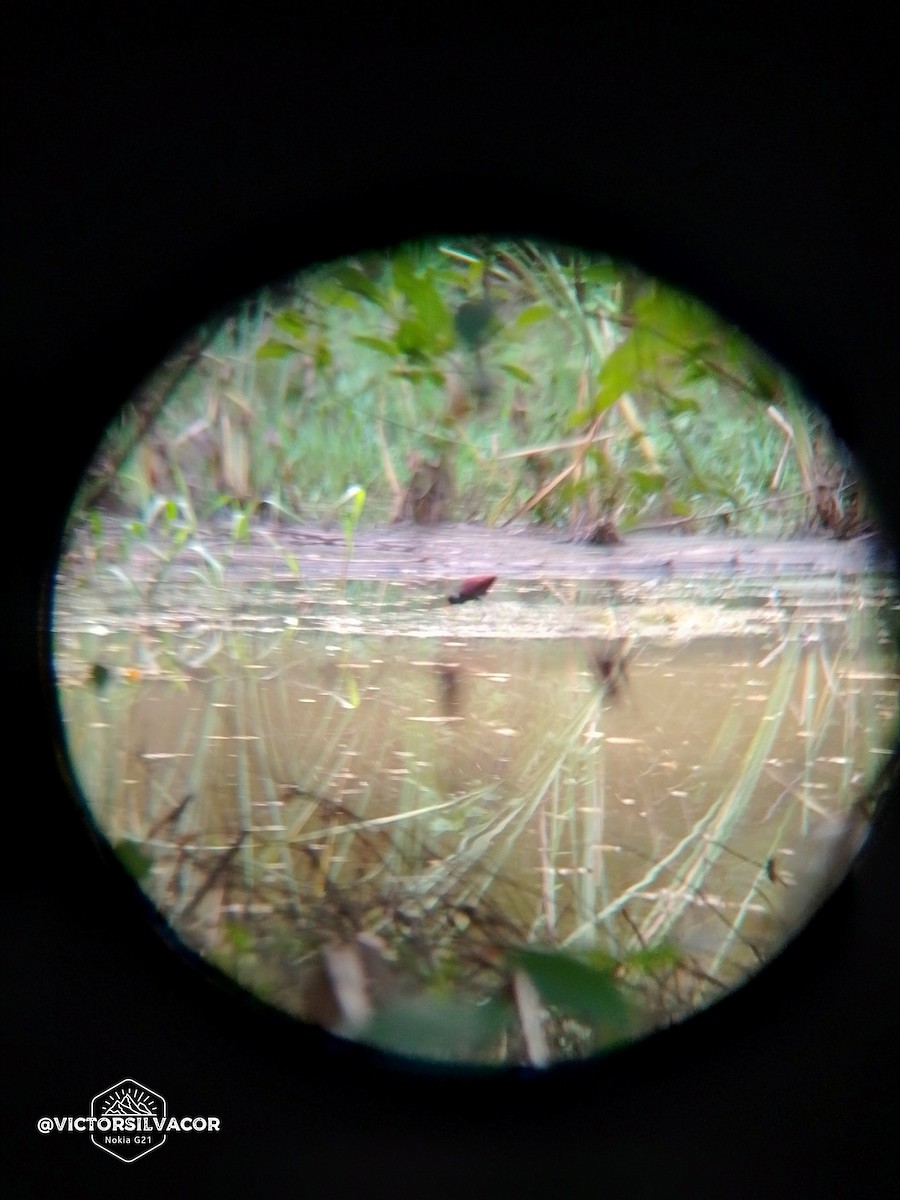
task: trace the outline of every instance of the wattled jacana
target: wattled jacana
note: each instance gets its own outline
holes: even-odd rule
[[[466,579],[461,583],[458,593],[448,596],[448,603],[452,605],[464,603],[468,601],[481,599],[493,585],[497,577],[493,574]]]
[[[629,647],[627,637],[599,641],[590,653],[589,661],[606,695],[613,699],[618,693],[620,685],[629,683],[628,664],[635,652],[633,648]]]

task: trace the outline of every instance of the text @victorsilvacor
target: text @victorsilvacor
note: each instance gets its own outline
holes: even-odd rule
[[[86,1116],[40,1117],[37,1122],[37,1128],[40,1133],[63,1132],[161,1133],[180,1132],[220,1132],[220,1118],[212,1116],[157,1117],[143,1116]]]

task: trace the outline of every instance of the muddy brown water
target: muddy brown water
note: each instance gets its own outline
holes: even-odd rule
[[[255,529],[248,545],[212,531],[168,562],[142,542],[121,557],[122,536],[101,547],[78,538],[61,568],[53,612],[54,657],[69,755],[89,808],[109,839],[141,847],[149,869],[143,882],[183,939],[283,1008],[347,1031],[346,993],[325,970],[335,997],[325,1011],[313,999],[330,952],[360,936],[374,939],[382,958],[434,983],[436,962],[477,963],[470,976],[473,995],[489,995],[485,950],[520,942],[615,958],[662,946],[674,953],[655,1009],[641,983],[647,1026],[673,1019],[714,999],[772,954],[845,862],[833,850],[853,801],[891,751],[897,720],[897,661],[890,637],[899,611],[893,580],[868,543],[759,542],[648,537],[610,548],[580,546],[531,533],[456,527],[436,532],[390,528],[358,534],[349,560],[345,538],[331,530]],[[452,608],[445,601],[463,576],[499,575],[485,600]],[[597,670],[604,654],[628,655],[622,672]]]

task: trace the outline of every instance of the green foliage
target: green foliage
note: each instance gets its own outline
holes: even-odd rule
[[[140,844],[131,840],[123,839],[113,847],[116,856],[120,863],[136,882],[140,883],[147,877],[153,865],[153,861],[144,851]]]
[[[681,961],[681,955],[677,949],[667,943],[661,943],[655,946],[646,947],[632,953],[624,959],[624,964],[629,968],[649,975],[657,971],[677,967]]]
[[[345,492],[338,503],[338,507],[344,510],[341,517],[347,549],[345,569],[345,576],[352,555],[355,531],[360,519],[366,500],[366,490],[358,485],[351,485]]]
[[[530,977],[544,1003],[553,1009],[583,1022],[595,1030],[600,1044],[607,1045],[625,1039],[629,1028],[629,1009],[614,975],[618,964],[601,958],[576,957],[556,951],[529,949],[520,949],[513,955],[516,962]]]
[[[345,492],[338,503],[340,507],[344,507],[345,511],[342,518],[342,522],[348,544],[352,544],[353,534],[360,518],[365,504],[366,494],[365,489],[356,485],[352,485]]]
[[[510,1020],[509,1006],[499,999],[492,999],[479,1004],[459,997],[435,995],[399,999],[377,1011],[363,1030],[356,1034],[359,1038],[388,1052],[440,1062],[459,1063],[483,1063],[497,1057],[494,1047]]]
[[[245,927],[233,921],[227,921],[222,924],[224,937],[232,951],[236,954],[243,955],[252,953],[255,947],[253,936]]]
[[[754,532],[799,528],[809,519],[814,485],[813,434],[825,426],[799,400],[793,383],[737,331],[689,296],[620,264],[570,249],[481,239],[409,246],[310,269],[286,290],[255,297],[210,332],[203,355],[178,380],[152,434],[156,457],[153,469],[135,452],[122,472],[120,490],[147,512],[155,503],[206,518],[225,496],[249,514],[260,500],[285,515],[316,518],[326,511],[348,477],[360,480],[372,519],[384,519],[393,507],[410,455],[437,455],[456,480],[456,516],[508,517],[519,511],[560,523],[615,513],[621,527],[652,525],[678,513],[718,520],[725,499],[736,528]],[[537,505],[529,500],[569,464],[573,471]],[[109,438],[126,445],[138,418],[126,417]]]

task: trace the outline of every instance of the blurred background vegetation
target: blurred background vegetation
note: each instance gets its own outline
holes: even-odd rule
[[[472,238],[413,245],[321,266],[251,297],[236,311],[199,329],[120,414],[86,479],[76,512],[111,510],[144,517],[167,504],[199,522],[225,510],[236,523],[265,515],[305,521],[330,521],[349,486],[366,490],[365,522],[406,519],[425,525],[450,520],[500,524],[517,518],[558,526],[583,541],[610,542],[636,528],[785,535],[821,530],[838,537],[864,531],[868,521],[852,461],[832,437],[824,416],[803,401],[796,384],[743,335],[693,299],[620,263],[549,244]]]

